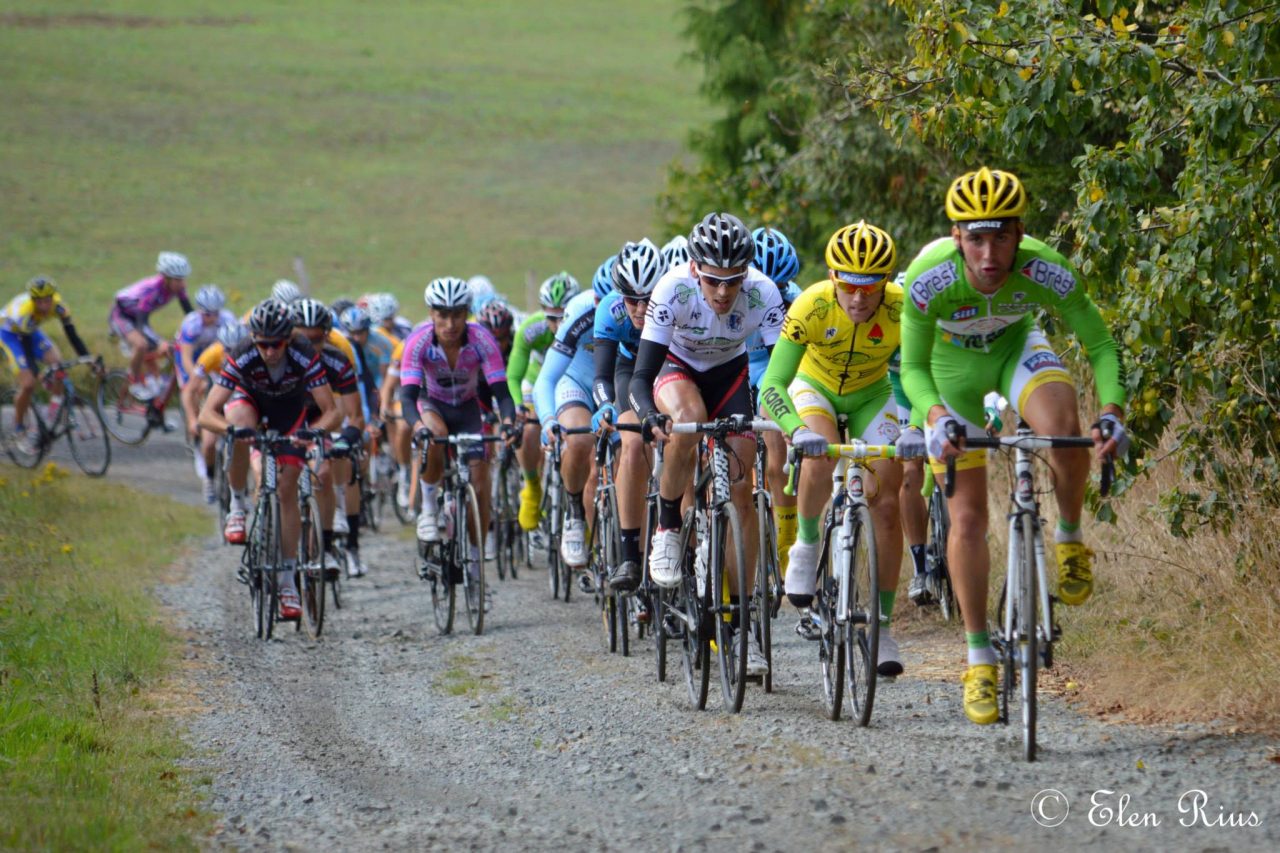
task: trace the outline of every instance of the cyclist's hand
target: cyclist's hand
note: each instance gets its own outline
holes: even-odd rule
[[[521,442],[522,434],[522,427],[513,419],[508,418],[502,421],[501,429],[505,444],[510,446],[519,447]]]
[[[802,456],[817,457],[824,456],[827,451],[829,442],[826,438],[806,426],[801,426],[790,437],[791,444]]]
[[[413,437],[413,444],[417,446],[424,446],[432,434],[429,428],[422,426],[415,433]]]
[[[542,445],[547,446],[558,440],[559,436],[560,425],[554,420],[548,420],[542,424],[541,441]]]
[[[189,438],[193,444],[196,442],[199,436],[199,427],[197,418],[192,417],[187,419],[187,429]]]
[[[240,427],[230,426],[227,433],[232,436],[235,441],[244,442],[252,442],[257,436],[257,430],[252,427]]]
[[[655,411],[647,414],[642,423],[642,437],[647,442],[656,442],[663,443],[670,439],[670,428],[671,420],[670,416]]]
[[[895,457],[901,461],[923,458],[926,450],[923,432],[917,427],[907,427],[901,431],[900,435],[895,445]]]
[[[1098,460],[1104,460],[1108,455],[1121,458],[1126,457],[1130,444],[1130,440],[1122,423],[1116,415],[1111,413],[1102,414],[1091,430],[1091,436],[1094,442]]]
[[[599,432],[602,428],[608,431],[613,431],[613,425],[616,420],[617,413],[615,407],[610,403],[605,403],[600,408],[592,417],[591,422],[592,431]]]
[[[947,414],[941,416],[932,424],[928,437],[928,451],[930,456],[935,459],[942,460],[952,457],[958,457],[964,452],[963,447],[964,429],[953,415]],[[948,438],[948,434],[953,431],[957,432],[957,441],[954,442]]]
[[[359,428],[349,425],[341,429],[339,437],[334,444],[334,449],[340,451],[347,451],[363,446],[363,433]]]

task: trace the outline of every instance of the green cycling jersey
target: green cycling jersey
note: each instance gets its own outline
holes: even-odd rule
[[[507,382],[513,400],[520,401],[522,397],[522,382],[526,380],[531,383],[535,382],[541,365],[540,356],[544,355],[554,340],[556,334],[551,329],[544,312],[538,311],[528,316],[517,330],[507,365]]]

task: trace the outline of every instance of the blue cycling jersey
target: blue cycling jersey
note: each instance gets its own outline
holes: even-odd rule
[[[641,330],[634,326],[626,311],[622,294],[615,290],[601,300],[596,311],[594,325],[594,339],[616,341],[618,345],[618,354],[620,358],[634,359],[640,340]]]
[[[583,389],[588,401],[594,378],[594,323],[597,306],[594,290],[588,290],[572,298],[566,306],[565,315],[553,342],[548,349],[534,388],[534,400],[535,410],[540,420],[553,420],[556,414],[557,383],[564,377],[571,379]]]

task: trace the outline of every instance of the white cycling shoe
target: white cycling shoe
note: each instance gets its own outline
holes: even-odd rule
[[[680,530],[676,529],[665,530],[660,528],[654,532],[648,566],[651,579],[658,586],[669,588],[677,587],[681,580]]]
[[[574,567],[586,566],[587,561],[585,539],[585,519],[566,519],[561,542],[561,557],[567,565]]]
[[[428,512],[425,508],[419,515],[417,522],[417,537],[419,541],[431,543],[435,542],[439,542],[441,538],[437,519],[434,512]]]

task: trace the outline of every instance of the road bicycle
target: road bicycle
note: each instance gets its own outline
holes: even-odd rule
[[[388,505],[394,504],[397,485],[397,468],[377,430],[369,430],[368,447],[360,451],[367,459],[367,477],[363,472],[362,464],[357,460],[353,476],[360,485],[361,495],[360,517],[363,526],[373,532],[378,532],[385,517]]]
[[[674,434],[701,434],[703,441],[696,458],[694,478],[694,505],[685,512],[680,532],[682,582],[669,594],[660,596],[661,608],[658,643],[663,644],[670,621],[678,624],[686,683],[693,706],[704,709],[708,692],[710,653],[715,650],[723,708],[728,713],[740,712],[745,694],[748,643],[753,642],[751,606],[742,525],[731,498],[730,451],[726,441],[730,436],[774,428],[774,422],[737,415],[700,423],[674,423],[669,430]],[[748,592],[745,606],[740,593]]]
[[[542,501],[540,507],[540,530],[547,549],[547,564],[549,585],[553,598],[560,599],[563,592],[563,602],[569,603],[571,595],[573,569],[562,560],[560,549],[565,512],[568,500],[560,469],[563,450],[563,437],[592,433],[591,427],[566,428],[555,424],[551,430],[560,439],[551,441],[544,449],[546,457],[543,468]]]
[[[394,464],[392,475],[387,484],[393,499],[391,503],[393,512],[403,527],[412,524],[416,521],[421,506],[420,483],[410,483],[410,500],[409,504],[402,506],[396,497],[399,489],[399,466]],[[385,453],[391,442],[391,423],[402,419],[397,414],[386,414],[380,435],[382,448]]]
[[[285,570],[281,537],[281,511],[277,488],[279,465],[278,456],[300,442],[321,441],[325,434],[321,431],[302,429],[287,437],[274,430],[259,430],[251,428],[233,428],[231,433],[234,440],[248,439],[261,456],[261,478],[251,524],[242,558],[239,579],[249,587],[256,638],[270,640],[279,617],[279,573]],[[299,499],[301,530],[298,568],[294,577],[303,612],[302,625],[313,638],[318,637],[323,625],[324,590],[323,579],[323,558],[319,535],[320,529],[319,511],[310,487],[310,465],[304,465],[299,480]]]
[[[772,623],[779,611],[783,587],[775,517],[773,507],[773,497],[768,487],[766,473],[766,458],[767,450],[763,435],[765,431],[781,432],[780,427],[769,421],[769,428],[755,431],[757,448],[754,469],[753,501],[757,515],[758,548],[756,577],[751,600],[751,625],[754,636],[762,651],[769,668],[763,680],[764,692],[771,693],[773,688]]]
[[[635,620],[638,640],[643,637],[644,624],[636,618],[637,604],[634,594],[613,589],[608,583],[609,576],[622,561],[621,527],[615,479],[617,435],[603,429],[597,436],[595,456],[597,479],[592,522],[588,542],[589,568],[595,598],[601,609],[601,618],[607,646],[611,653],[620,652],[624,657],[630,654],[630,624]],[[641,432],[640,424],[614,424],[614,430]]]
[[[13,463],[25,468],[33,468],[41,462],[59,439],[65,437],[73,460],[86,475],[99,477],[105,474],[111,462],[111,450],[106,427],[98,410],[81,395],[67,373],[78,365],[93,365],[96,371],[101,371],[101,358],[86,356],[74,360],[60,362],[47,368],[42,375],[42,384],[51,391],[48,403],[41,405],[32,399],[20,431],[14,419],[14,406],[17,390],[11,386],[0,390],[0,443]]]
[[[518,576],[518,567],[528,559],[529,544],[527,535],[518,523],[518,495],[523,483],[523,476],[518,463],[515,444],[506,444],[501,448],[492,489],[492,527],[494,534],[496,567],[499,580],[505,580],[508,576],[514,581]]]
[[[944,490],[937,487],[931,468],[926,464],[922,492],[927,500],[928,523],[925,556],[927,604],[937,604],[944,621],[950,622],[958,618],[959,612],[949,571],[946,553],[950,524],[950,519]]]
[[[471,482],[470,465],[459,463],[458,456],[475,446],[505,440],[501,435],[460,434],[438,437],[426,433],[420,441],[419,471],[425,470],[429,448],[432,443],[443,445],[445,450],[444,472],[437,494],[437,516],[441,534],[440,542],[418,542],[417,575],[429,585],[434,619],[441,634],[451,634],[454,625],[458,587],[462,587],[464,604],[471,630],[477,635],[483,634],[487,597],[484,568],[484,532],[479,529],[480,513],[476,492]]]
[[[97,389],[97,407],[112,437],[124,444],[134,446],[143,444],[154,428],[169,432],[174,428],[166,421],[164,413],[170,401],[178,389],[176,369],[171,355],[152,351],[143,358],[147,376],[159,376],[159,387],[154,397],[142,398],[134,395],[128,370],[119,368],[109,369]]]
[[[1045,492],[1037,489],[1034,462],[1042,449],[1093,448],[1093,439],[1084,436],[1038,436],[1022,421],[1014,436],[964,437],[966,449],[1013,449],[1015,458],[1010,501],[1006,576],[997,611],[1000,621],[990,627],[991,638],[1002,667],[1000,722],[1008,725],[1015,696],[1020,704],[1025,761],[1035,761],[1037,750],[1037,668],[1051,669],[1053,664],[1053,643],[1061,638],[1061,630],[1054,620],[1053,608],[1058,599],[1050,593],[1047,578],[1042,520],[1038,497]],[[1108,458],[1102,463],[1100,494],[1108,495],[1114,475],[1114,461]],[[955,458],[948,459],[946,491],[953,492]],[[955,429],[948,435],[954,443],[959,436]],[[1103,423],[1104,438],[1111,437]]]
[[[818,634],[818,651],[824,702],[829,719],[840,720],[846,684],[856,719],[861,727],[869,724],[875,699],[880,623],[878,567],[875,533],[865,493],[866,462],[895,458],[893,445],[871,445],[858,440],[848,443],[829,444],[825,455],[837,460],[832,476],[831,497],[824,515],[816,588],[810,615]],[[788,456],[791,473],[785,493],[794,494],[802,458],[793,447]],[[843,415],[839,424],[841,436],[846,433]]]

